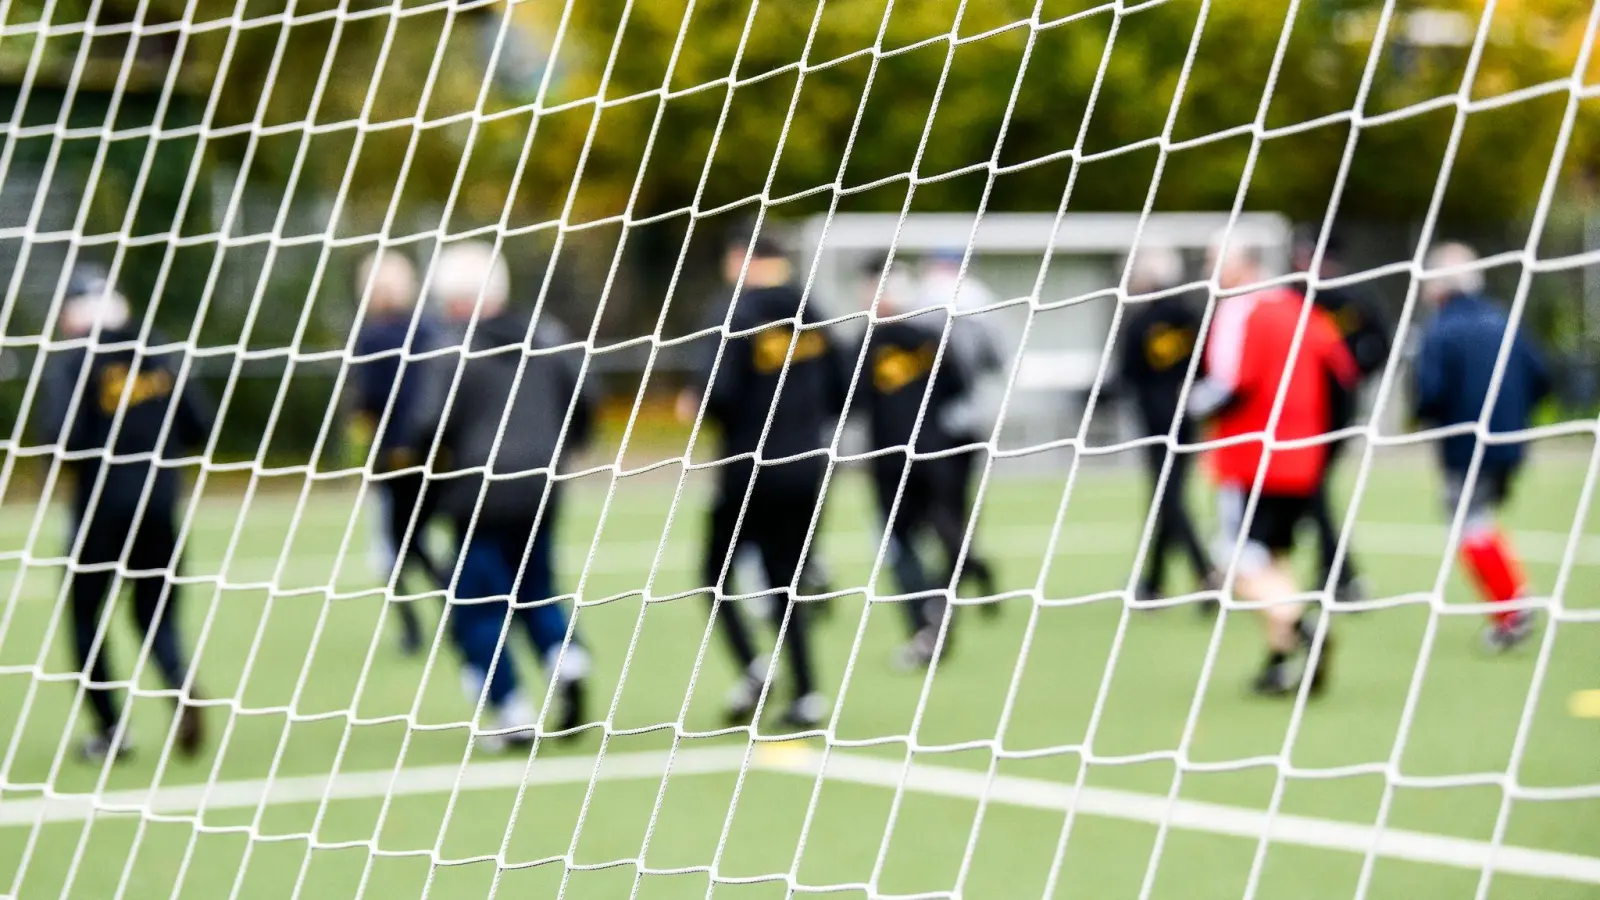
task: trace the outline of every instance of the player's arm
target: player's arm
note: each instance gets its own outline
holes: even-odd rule
[[[1413,377],[1414,413],[1416,419],[1425,422],[1433,422],[1441,420],[1449,386],[1449,359],[1444,331],[1435,324],[1425,335],[1415,360],[1415,373]]]
[[[1376,304],[1361,293],[1350,302],[1349,307],[1354,320],[1346,337],[1347,346],[1362,377],[1369,377],[1381,371],[1388,359],[1393,338],[1388,323]]]
[[[437,441],[441,454],[451,448],[450,435],[446,433],[446,409],[457,369],[462,362],[462,357],[447,353],[415,361],[417,384],[414,407],[400,425],[399,436],[383,465],[392,470],[424,464],[429,451]]]
[[[185,452],[205,451],[215,427],[217,411],[215,405],[197,374],[195,361],[191,361],[189,370],[179,379],[177,366],[172,367],[174,378],[178,381],[175,391],[174,427],[179,447]]]
[[[598,403],[592,380],[584,377],[583,366],[584,355],[581,347],[572,347],[561,352],[563,386],[563,396],[571,398],[571,412],[565,445],[573,450],[581,450],[587,447],[592,439]]]
[[[1211,333],[1204,349],[1205,375],[1192,385],[1188,398],[1188,413],[1197,418],[1209,418],[1220,414],[1236,403],[1249,389],[1249,369],[1245,346],[1250,306],[1241,298],[1235,297],[1221,302],[1213,318]]]
[[[720,360],[716,359],[715,348],[705,363],[701,383],[708,385],[705,389],[706,413],[714,419],[725,422],[731,418],[739,407],[747,385],[753,374],[752,367],[750,337],[726,337],[721,343],[722,350]]]
[[[81,349],[49,351],[43,373],[36,425],[41,444],[59,446],[63,449],[74,449],[73,432],[82,428],[69,428],[68,415],[72,399],[87,352]],[[87,384],[84,393],[85,400],[92,399]],[[78,420],[83,420],[83,404],[80,405]]]
[[[1333,406],[1350,401],[1359,387],[1362,371],[1356,357],[1351,351],[1338,327],[1326,313],[1316,310],[1309,325],[1316,333],[1315,346],[1320,350],[1322,365],[1329,383],[1331,401]]]

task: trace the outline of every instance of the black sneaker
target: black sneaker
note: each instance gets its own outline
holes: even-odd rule
[[[78,757],[85,762],[98,765],[105,763],[109,757],[113,763],[121,762],[134,756],[134,748],[130,740],[125,737],[119,742],[115,742],[115,749],[113,753],[113,740],[111,736],[97,732],[82,739],[78,746]]]
[[[1330,630],[1323,635],[1323,639],[1316,665],[1311,672],[1308,690],[1309,695],[1315,697],[1324,693],[1328,685],[1334,646],[1335,642]],[[1308,646],[1308,660],[1310,650]]]
[[[580,678],[561,681],[562,708],[557,730],[563,733],[563,740],[574,740],[582,734],[577,729],[589,721],[586,714],[586,681]]]
[[[1288,660],[1275,662],[1268,662],[1253,683],[1252,689],[1257,695],[1278,697],[1293,693],[1298,686],[1298,681]]]
[[[1364,579],[1355,576],[1337,585],[1334,592],[1334,601],[1339,604],[1345,604],[1365,602],[1372,597]]]
[[[205,744],[205,734],[203,708],[180,700],[177,709],[177,721],[175,737],[175,747],[180,756],[191,759],[199,755]],[[192,694],[192,699],[199,699],[197,694]]]
[[[1506,622],[1495,621],[1483,631],[1483,644],[1490,653],[1500,654],[1508,652],[1526,641],[1534,633],[1534,616],[1532,610],[1518,610]]]

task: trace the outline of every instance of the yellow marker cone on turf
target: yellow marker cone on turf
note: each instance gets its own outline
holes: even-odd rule
[[[1573,693],[1569,702],[1569,710],[1574,717],[1596,719],[1600,719],[1600,689],[1577,691]]]

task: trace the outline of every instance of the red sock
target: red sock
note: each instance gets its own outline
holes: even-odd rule
[[[1461,547],[1461,554],[1480,591],[1487,602],[1508,601],[1521,597],[1524,587],[1524,576],[1520,563],[1505,538],[1497,528],[1491,528],[1464,538]],[[1501,625],[1507,625],[1517,613],[1511,611],[1493,613],[1493,618]]]

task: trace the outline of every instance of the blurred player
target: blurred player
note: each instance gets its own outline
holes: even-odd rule
[[[722,438],[716,495],[702,577],[713,593],[713,615],[727,637],[743,676],[728,700],[729,721],[749,721],[769,672],[757,656],[740,608],[719,598],[725,596],[722,574],[737,543],[748,541],[760,554],[767,581],[784,601],[771,607],[775,626],[781,626],[787,612],[783,651],[794,679],[794,696],[782,719],[790,726],[809,729],[822,722],[826,704],[815,683],[809,642],[807,606],[793,603],[791,589],[800,574],[806,540],[821,497],[831,425],[842,411],[846,382],[837,346],[823,326],[795,327],[820,321],[813,308],[801,309],[802,293],[792,282],[790,264],[771,238],[758,237],[750,248],[744,285],[735,302],[730,331],[755,333],[727,339],[714,375],[711,356],[702,361],[699,382],[705,389],[706,416],[718,424]]]
[[[945,356],[964,372],[961,393],[951,396],[940,414],[940,426],[955,447],[987,444],[992,439],[1006,388],[1006,371],[1001,339],[978,312],[999,303],[999,297],[969,269],[963,278],[960,270],[964,253],[948,249],[934,254],[924,264],[915,289],[915,303],[923,307],[965,313],[952,322]],[[971,450],[948,458],[957,483],[951,488],[952,496],[961,498],[961,521],[969,521],[976,475],[986,453],[980,445]],[[999,593],[993,567],[973,541],[962,569],[962,580],[973,579],[984,597]],[[983,615],[994,616],[1001,612],[998,602],[980,605]]]
[[[946,431],[945,415],[968,391],[961,360],[947,350],[936,372],[934,367],[948,314],[942,312],[930,312],[910,318],[873,324],[867,339],[864,379],[857,394],[867,416],[869,448],[874,451],[889,451],[871,458],[871,468],[879,510],[889,541],[890,561],[901,592],[912,596],[904,603],[911,637],[898,656],[905,668],[925,667],[932,663],[948,605],[944,592],[959,556],[965,532],[966,498],[957,460],[947,457],[911,460],[909,454],[915,429],[917,453],[935,453],[960,446],[960,440]],[[892,271],[884,278],[884,260],[873,260],[865,272],[871,290],[879,292],[877,314],[882,317],[896,316],[916,309],[909,280]],[[931,573],[919,550],[918,543],[930,532],[939,542],[948,562],[943,572]],[[945,652],[950,648],[950,635],[946,634]]]
[[[1287,449],[1262,444],[1308,439],[1326,433],[1331,419],[1332,391],[1354,389],[1356,367],[1328,314],[1314,307],[1309,310],[1297,354],[1289,356],[1306,303],[1298,291],[1274,287],[1220,299],[1205,346],[1207,377],[1190,391],[1190,411],[1212,420],[1212,439],[1253,438],[1221,446],[1209,454],[1219,490],[1219,515],[1224,529],[1218,557],[1232,557],[1241,535],[1245,541],[1236,561],[1235,588],[1241,600],[1271,604],[1261,608],[1269,654],[1254,687],[1261,694],[1294,692],[1305,672],[1291,670],[1291,659],[1304,652],[1307,664],[1314,651],[1315,617],[1303,616],[1300,602],[1285,602],[1298,591],[1289,558],[1298,525],[1311,515],[1327,456],[1325,443]],[[1222,290],[1233,290],[1263,280],[1259,250],[1234,243],[1213,246],[1211,267]],[[1323,689],[1333,641],[1325,637],[1309,680],[1314,694]],[[1261,489],[1253,515],[1245,522],[1246,505],[1259,476]],[[1274,427],[1271,418],[1281,390],[1284,398]]]
[[[747,239],[739,238],[730,242],[724,249],[722,276],[727,293],[708,305],[699,330],[720,329],[726,323],[734,291],[745,265]],[[730,571],[732,583],[740,593],[756,593],[772,588],[766,582],[759,551],[747,538],[737,542]],[[814,544],[803,562],[799,585],[802,595],[820,595],[833,593],[832,583],[819,547]],[[680,422],[693,423],[702,402],[703,384],[693,384],[680,391],[676,404],[676,415]],[[702,347],[697,355],[701,369],[707,369],[720,343],[719,336],[701,337]],[[735,515],[725,512],[721,517],[714,516],[712,526],[727,533],[712,540],[718,545],[731,541]],[[809,604],[818,618],[832,614],[832,600],[820,600]]]
[[[1179,402],[1200,331],[1201,317],[1190,296],[1169,295],[1135,305],[1128,320],[1119,355],[1120,378],[1134,397],[1142,436],[1168,435],[1176,418],[1180,418],[1176,440],[1182,445],[1194,441],[1193,429],[1187,417],[1179,417]],[[1161,472],[1170,451],[1165,443],[1145,444],[1143,458],[1157,509],[1151,547],[1137,593],[1142,600],[1161,598],[1169,553],[1180,552],[1187,558],[1197,583],[1213,589],[1220,584],[1186,505],[1186,485],[1192,457],[1188,452],[1171,453],[1171,464],[1164,491],[1157,497]],[[1148,294],[1175,287],[1183,281],[1183,260],[1177,252],[1167,247],[1140,248],[1131,263],[1129,290],[1135,294]]]
[[[1388,359],[1391,337],[1381,312],[1363,291],[1343,287],[1319,287],[1315,294],[1315,303],[1328,313],[1340,332],[1357,367],[1361,385],[1381,373]],[[1311,517],[1317,531],[1322,585],[1334,580],[1335,598],[1343,603],[1366,599],[1367,592],[1349,547],[1336,578],[1333,571],[1339,539],[1339,529],[1334,523],[1327,487],[1332,470],[1348,441],[1341,439],[1328,444],[1325,477]],[[1335,392],[1330,430],[1339,430],[1350,426],[1355,421],[1359,386],[1357,391]],[[1295,271],[1310,271],[1318,236],[1316,230],[1301,228],[1296,234],[1293,247]],[[1326,280],[1343,274],[1343,245],[1337,234],[1329,234],[1318,275]]]
[[[1488,401],[1490,384],[1509,323],[1506,313],[1483,295],[1483,275],[1475,268],[1435,276],[1421,284],[1422,297],[1436,312],[1424,333],[1415,365],[1417,418],[1440,427],[1478,422]],[[1485,443],[1475,481],[1467,477],[1479,435],[1470,433],[1446,437],[1438,444],[1450,514],[1465,504],[1460,557],[1487,602],[1507,602],[1523,597],[1527,587],[1519,559],[1495,520],[1508,496],[1525,454],[1522,443]],[[1538,348],[1521,330],[1514,334],[1487,429],[1492,434],[1528,429],[1534,408],[1551,392],[1550,373]],[[1492,614],[1484,642],[1493,651],[1508,650],[1532,634],[1533,614],[1527,610],[1506,610]],[[1434,248],[1426,259],[1429,271],[1473,265],[1478,256],[1468,246],[1451,242]]]
[[[198,698],[177,631],[181,596],[171,582],[181,563],[178,543],[179,479],[169,460],[205,449],[215,415],[199,384],[179,374],[183,360],[179,353],[148,354],[136,349],[140,331],[131,321],[129,304],[97,270],[84,266],[73,273],[62,315],[62,331],[67,338],[91,338],[89,347],[51,353],[47,369],[41,428],[45,439],[69,453],[94,453],[65,462],[73,482],[72,517],[77,570],[69,573],[75,657],[94,718],[95,731],[80,744],[80,753],[90,761],[121,757],[133,748],[119,726],[119,715],[107,674],[106,615],[119,567],[132,587],[134,619],[151,659],[178,707],[174,744],[180,753],[192,757],[204,744],[201,709],[188,702]],[[164,345],[165,339],[152,331],[146,344]],[[70,408],[81,376],[83,380],[75,409]],[[94,496],[96,481],[103,479],[98,496]]]
[[[551,478],[564,455],[582,446],[589,435],[593,404],[579,382],[583,352],[546,313],[536,325],[528,312],[509,309],[510,281],[508,268],[488,244],[465,242],[446,246],[435,261],[433,290],[447,319],[470,329],[469,356],[459,361],[452,355],[427,365],[416,412],[403,445],[420,462],[436,440],[444,471],[434,476],[428,492],[437,493],[437,510],[454,526],[460,549],[455,595],[447,611],[454,639],[464,659],[464,683],[473,702],[482,694],[500,733],[485,736],[489,750],[531,743],[539,717],[521,688],[508,647],[508,623],[520,623],[558,687],[562,706],[555,731],[568,732],[584,724],[585,681],[591,662],[562,604],[547,601],[557,595],[554,566],[554,532],[560,516],[561,484]],[[515,587],[515,606],[507,603]]]
[[[424,352],[439,343],[430,315],[415,311],[417,292],[416,274],[409,260],[397,251],[371,254],[361,265],[356,285],[357,297],[371,291],[355,353],[364,360],[351,366],[356,392],[356,426],[377,451],[377,471],[386,471],[400,442],[417,401],[420,373],[416,362],[406,364],[403,378],[401,357],[408,347]],[[448,576],[424,550],[422,538],[430,510],[418,507],[424,496],[425,476],[419,468],[385,475],[372,481],[370,494],[374,527],[372,551],[375,576],[386,583],[394,577],[397,564],[417,563],[437,588],[448,585]],[[401,627],[400,643],[402,652],[411,656],[422,649],[422,631],[414,603],[407,601],[393,605]],[[387,411],[388,420],[381,434],[376,432]],[[410,548],[403,556],[397,550],[404,543]]]

